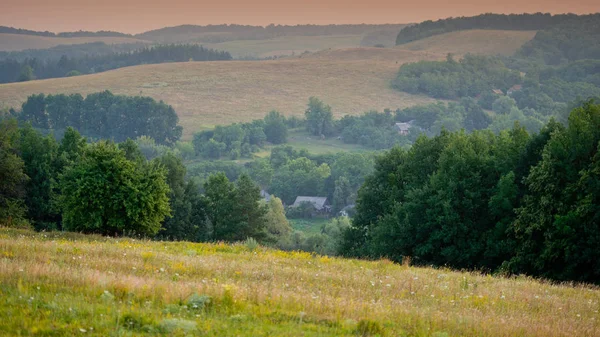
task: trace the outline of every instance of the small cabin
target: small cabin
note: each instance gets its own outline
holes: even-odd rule
[[[515,92],[522,90],[522,85],[513,85],[512,87],[507,90],[507,95],[511,95]]]
[[[412,126],[410,122],[408,123],[397,123],[395,124],[395,128],[400,135],[407,135],[409,132],[409,130]]]
[[[328,201],[327,197],[322,197],[302,196],[298,196],[295,201],[290,207],[298,207],[305,203],[311,204],[318,213],[327,213],[331,212],[331,206]]]

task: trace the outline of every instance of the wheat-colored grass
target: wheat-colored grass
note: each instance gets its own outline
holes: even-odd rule
[[[313,52],[331,48],[344,48],[359,47],[362,39],[362,35],[359,34],[355,35],[339,35],[317,36],[288,36],[276,38],[259,40],[240,40],[215,43],[203,44],[204,46],[215,49],[229,51],[235,58],[244,57],[252,57],[263,58],[276,56],[295,55],[301,54],[306,51]]]
[[[95,42],[103,42],[107,44],[145,43],[149,43],[148,41],[127,37],[51,37],[30,35],[18,34],[0,34],[0,51],[16,51],[28,49],[44,49],[54,47],[60,45],[64,45],[81,44]]]
[[[157,335],[169,325],[179,326],[182,334],[210,336],[251,336],[268,334],[274,336],[354,336],[362,320],[377,328],[370,331],[386,336],[597,336],[600,332],[600,289],[588,286],[554,285],[525,278],[504,278],[441,269],[421,268],[398,265],[385,260],[371,262],[318,256],[297,252],[285,252],[242,245],[151,242],[129,239],[113,239],[64,233],[38,233],[22,230],[0,229],[0,331],[12,336],[35,335],[69,336],[83,334],[100,336]],[[193,293],[212,296],[213,307],[200,312],[185,304]]]
[[[91,75],[5,84],[0,85],[0,105],[18,107],[32,94],[43,93],[87,93],[109,90],[117,94],[136,95],[146,95],[166,102],[174,107],[184,128],[184,136],[187,140],[197,130],[215,125],[252,120],[264,117],[270,110],[276,109],[286,115],[303,115],[309,97],[316,96],[332,106],[334,115],[338,117],[348,114],[359,114],[369,110],[395,109],[434,101],[429,97],[399,92],[391,88],[390,83],[402,63],[426,59],[439,59],[440,55],[430,55],[419,52],[373,48],[353,48],[326,52],[296,58],[265,61],[190,62],[135,66]]]
[[[422,51],[432,53],[443,54],[452,53],[458,55],[463,55],[467,53],[494,55],[498,54],[505,55],[512,55],[526,42],[532,39],[535,35],[536,31],[487,30],[486,30],[464,30],[437,35],[397,46],[396,48],[401,50]]]

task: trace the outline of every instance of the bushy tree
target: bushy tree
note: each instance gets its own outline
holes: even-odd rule
[[[273,110],[264,118],[265,125],[264,128],[264,132],[268,141],[274,144],[281,144],[287,142],[287,129],[285,117],[277,111]]]
[[[0,224],[7,226],[25,226],[27,223],[25,215],[27,210],[24,199],[26,190],[26,183],[28,178],[24,171],[24,161],[18,156],[17,147],[19,133],[16,120],[12,119],[9,119],[0,121]]]
[[[62,199],[62,212],[65,230],[114,235],[132,234],[145,235],[156,235],[165,217],[170,215],[168,196],[169,188],[165,180],[165,170],[156,163],[136,163],[128,160],[123,152],[113,143],[101,141],[87,147],[77,162],[67,168],[61,181]]]
[[[333,117],[330,106],[324,103],[316,97],[311,97],[309,100],[308,107],[305,112],[305,115],[307,123],[307,130],[312,134],[316,136],[326,136],[330,135],[333,131]]]

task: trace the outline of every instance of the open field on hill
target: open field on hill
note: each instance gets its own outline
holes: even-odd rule
[[[38,233],[2,228],[0,232],[0,330],[12,336],[36,335],[71,336],[158,336],[225,336],[376,336],[591,336],[600,334],[600,290],[594,287],[545,284],[525,278],[501,278],[441,269],[419,268],[394,264],[385,260],[372,262],[323,257],[307,253],[278,251],[250,245],[207,244],[152,242],[125,238],[114,239],[65,233]]]
[[[184,128],[184,138],[189,139],[192,133],[202,128],[262,118],[272,109],[276,109],[286,115],[304,115],[309,96],[317,96],[332,106],[334,115],[338,117],[348,114],[358,114],[370,110],[396,109],[434,101],[429,97],[399,92],[391,88],[390,83],[402,63],[426,59],[438,59],[439,55],[428,55],[418,52],[376,48],[355,48],[318,53],[309,57],[264,61],[193,62],[136,66],[90,75],[74,77],[33,81],[0,85],[0,106],[19,107],[29,95],[39,93],[87,93],[109,90],[117,94],[144,95],[163,100],[174,107]]]
[[[230,52],[234,58],[247,57],[252,57],[261,58],[277,56],[298,55],[306,51],[314,52],[325,49],[334,48],[342,48],[359,47],[363,35],[329,35],[327,36],[289,36],[277,38],[260,40],[242,40],[223,42],[224,43],[202,44],[206,47]]]
[[[126,37],[74,37],[70,38],[64,37],[52,37],[16,34],[0,34],[0,51],[16,51],[28,49],[42,49],[49,48],[61,45],[81,44],[95,42],[103,42],[107,44],[118,44],[148,42],[147,41]]]
[[[494,55],[498,54],[507,55],[512,55],[526,42],[532,39],[535,35],[537,31],[520,31],[498,30],[465,30],[437,35],[394,47],[403,50],[422,51],[432,53],[443,54],[452,53],[458,55],[463,55],[468,53]]]

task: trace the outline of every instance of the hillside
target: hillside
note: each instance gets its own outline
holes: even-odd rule
[[[219,50],[224,50],[230,52],[234,58],[246,57],[261,58],[295,55],[300,55],[306,51],[313,52],[325,49],[334,48],[340,48],[359,47],[363,35],[329,35],[327,36],[291,36],[257,40],[240,40],[217,43],[201,43],[206,47]]]
[[[132,43],[149,42],[143,40],[127,37],[104,37],[100,36],[96,37],[53,37],[18,34],[0,34],[0,51],[16,51],[30,49],[41,49],[54,47],[60,45],[68,45],[89,43],[96,42],[103,42],[107,44],[121,44]]]
[[[276,109],[287,115],[303,115],[309,97],[316,96],[332,106],[334,115],[338,117],[347,114],[358,114],[372,109],[381,110],[385,108],[395,109],[433,101],[429,98],[397,92],[391,88],[390,82],[394,77],[400,64],[426,58],[440,58],[416,52],[396,51],[377,48],[359,48],[329,55],[317,55],[312,57],[264,61],[193,62],[135,66],[97,74],[65,78],[42,80],[0,85],[0,106],[19,107],[29,95],[36,93],[87,93],[109,90],[116,94],[145,95],[162,100],[173,106],[179,115],[181,123],[184,127],[184,137],[188,138],[197,130],[219,124],[227,124],[261,118],[272,109]],[[354,55],[343,59],[342,54]]]
[[[505,55],[512,55],[524,44],[534,38],[536,31],[491,30],[464,30],[437,35],[397,46],[396,48],[401,50],[420,51],[438,54],[443,54],[452,53],[456,55],[463,55],[468,53],[492,55],[500,54]]]
[[[470,335],[501,336],[591,336],[600,333],[598,310],[600,291],[596,288],[546,284],[524,278],[507,279],[440,269],[420,268],[397,265],[385,260],[372,262],[323,257],[299,252],[282,252],[249,245],[206,244],[153,242],[130,239],[114,239],[65,233],[40,233],[2,228],[0,232],[0,284],[3,294],[0,309],[0,330],[12,335],[135,335],[272,336],[401,336],[447,336]]]

